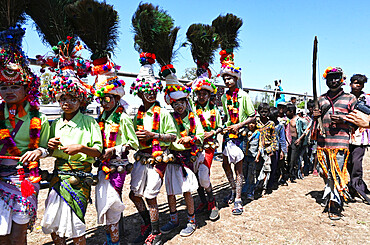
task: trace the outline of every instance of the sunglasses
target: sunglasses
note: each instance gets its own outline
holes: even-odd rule
[[[115,98],[111,95],[104,95],[106,96],[96,98],[96,101],[99,103],[109,103]]]

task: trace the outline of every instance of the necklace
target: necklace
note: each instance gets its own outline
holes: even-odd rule
[[[188,148],[191,147],[191,155],[195,156],[199,150],[196,145],[195,142],[196,142],[196,138],[195,134],[196,130],[195,116],[193,112],[189,112],[188,117],[188,119],[190,123],[189,134],[187,132],[183,124],[183,122],[180,115],[179,114],[175,112],[174,115],[175,120],[178,126],[179,126],[180,132],[181,137],[190,136],[194,136],[192,140],[191,140],[189,144],[184,144],[184,147]]]
[[[209,106],[211,110],[210,113],[210,120],[209,118],[210,124],[208,125],[203,115],[203,111],[201,106],[196,103],[196,113],[200,120],[204,130],[207,132],[211,132],[210,131],[215,129],[216,127],[216,112],[213,104]]]
[[[163,151],[161,149],[158,139],[152,139],[151,143],[147,141],[139,141],[140,145],[145,146],[143,147],[148,147],[152,144],[152,155],[154,158],[158,156],[162,155]],[[154,104],[153,111],[153,117],[152,132],[159,133],[160,112],[160,107],[159,102],[156,101]],[[144,118],[145,110],[144,106],[143,105],[139,107],[137,117],[137,124],[136,129],[137,131],[142,130],[144,130],[143,119]]]

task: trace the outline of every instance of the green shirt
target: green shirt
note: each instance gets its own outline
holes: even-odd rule
[[[178,144],[177,141],[182,137],[180,133],[180,129],[173,115],[172,116],[172,120],[176,127],[177,133],[176,132],[177,137],[176,141],[171,143],[170,150],[180,151],[192,149],[190,148],[185,148],[183,144]],[[195,135],[200,142],[200,145],[204,144],[203,143],[204,135],[204,131],[199,119],[195,114],[195,116],[196,130]],[[186,130],[189,136],[190,122],[188,118],[188,114],[182,119],[183,123],[183,124]]]
[[[52,123],[51,128],[50,138],[59,137],[61,142],[62,146],[65,146],[73,144],[80,144],[85,146],[94,148],[101,152],[103,148],[102,139],[100,128],[98,124],[93,117],[78,112],[71,120],[65,123],[63,119],[63,115]],[[83,153],[79,153],[74,155],[69,155],[60,150],[56,149],[53,153],[53,157],[59,158],[70,161],[74,161],[94,163],[95,161],[94,157],[89,156]]]
[[[29,112],[30,110],[30,105],[27,101],[25,108],[24,109],[27,113],[26,115],[20,118],[17,113],[15,116],[15,123],[16,125],[20,119],[24,122],[21,126],[14,139],[17,147],[21,151],[22,155],[29,150],[28,145],[30,141],[30,122],[31,120]],[[40,139],[39,147],[47,149],[47,144],[49,139],[50,129],[49,123],[47,118],[44,114],[40,113],[41,124]],[[4,107],[4,115],[6,127],[7,127],[11,133],[13,129],[10,123],[9,118],[9,110],[6,104]],[[2,144],[1,150],[3,146]]]
[[[202,113],[204,117],[207,124],[208,125],[210,126],[210,120],[209,122],[211,115],[211,110],[209,106],[209,101],[208,101],[205,107],[201,107],[203,112],[204,113]],[[215,113],[216,113],[215,120],[216,124],[215,122],[216,129],[222,127],[222,121],[220,113],[216,105],[214,105]],[[194,110],[196,113],[196,108]]]
[[[159,134],[176,134],[176,128],[174,123],[173,122],[172,117],[168,111],[164,108],[161,107],[160,112],[160,113]],[[144,129],[151,132],[152,130],[153,120],[153,115],[154,115],[153,111],[155,103],[144,113],[143,119]],[[171,142],[164,142],[160,141],[160,146],[169,146]],[[137,114],[134,119],[134,127],[136,131],[137,125]],[[143,145],[139,145],[139,149],[143,149],[150,148],[153,146],[145,147],[141,146]]]
[[[249,96],[246,92],[241,89],[240,88],[238,93],[239,111],[239,122],[243,122],[243,121],[247,120],[248,117],[255,115],[255,110],[252,102]],[[221,99],[223,107],[224,112],[228,119],[227,118],[226,126],[230,126],[231,125],[231,121],[227,107],[227,103],[226,92],[222,97]]]
[[[137,138],[132,120],[129,117],[125,112],[122,112],[120,119],[119,128],[119,129],[116,140],[116,146],[120,146],[127,145],[131,146],[134,150],[138,149],[139,143]],[[102,116],[102,120],[105,124],[104,123],[105,127],[104,129],[106,140],[108,140],[109,139],[111,126],[114,122],[113,121],[113,117],[114,113],[113,111],[107,119],[107,113],[103,112]],[[115,107],[114,111],[117,109]]]

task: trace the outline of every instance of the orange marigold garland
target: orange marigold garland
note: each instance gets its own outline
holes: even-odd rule
[[[239,88],[236,88],[234,92],[232,94],[232,98],[230,94],[232,92],[228,91],[226,93],[227,103],[227,107],[229,115],[231,121],[231,125],[237,124],[239,121],[239,107],[238,96]],[[233,134],[229,134],[229,137],[232,138],[237,138],[237,135]]]
[[[189,134],[187,132],[183,124],[183,122],[180,115],[178,113],[174,112],[174,117],[177,124],[179,126],[180,132],[181,137],[189,136],[192,137],[193,135],[193,138],[190,143],[191,144],[184,144],[184,147],[188,148],[191,147],[191,155],[195,156],[199,151],[195,143],[196,141],[196,135],[195,137],[196,129],[195,116],[193,112],[189,112],[188,117],[190,123]]]
[[[154,158],[158,156],[162,155],[163,151],[161,150],[160,143],[157,139],[153,139],[152,142],[148,141],[141,141],[139,142],[141,146],[147,147],[152,146],[152,155]],[[153,117],[152,132],[159,133],[160,113],[160,107],[159,102],[155,102],[153,110]],[[144,124],[143,119],[145,111],[144,107],[143,105],[139,107],[139,108],[137,116],[137,122],[136,129],[137,131],[142,130],[144,130]]]

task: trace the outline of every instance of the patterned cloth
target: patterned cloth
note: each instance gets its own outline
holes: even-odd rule
[[[360,128],[359,128],[355,130],[352,130],[351,135],[350,144],[357,145],[363,145],[367,146],[370,145],[370,129]],[[364,97],[365,101],[366,101],[366,105],[369,105],[370,107],[370,95],[368,95],[363,92],[362,93],[361,97],[359,98]]]
[[[356,97],[354,95],[346,93],[342,91],[338,96],[340,97],[335,101],[333,106],[322,116],[323,126],[325,131],[326,137],[322,137],[321,135],[318,135],[318,146],[325,148],[335,149],[342,148],[349,148],[350,131],[349,133],[350,128],[348,124],[332,124],[330,114],[334,114],[344,116],[353,111],[355,105],[357,101]],[[319,97],[319,109],[323,112],[327,107],[331,105],[333,98],[329,98],[327,93],[326,93]]]
[[[268,154],[272,153],[272,152],[276,151],[277,147],[277,140],[275,130],[275,125],[273,121],[268,121],[265,125],[258,117],[257,119],[257,129],[260,131],[261,135],[261,139],[263,143],[264,147],[264,151]]]

